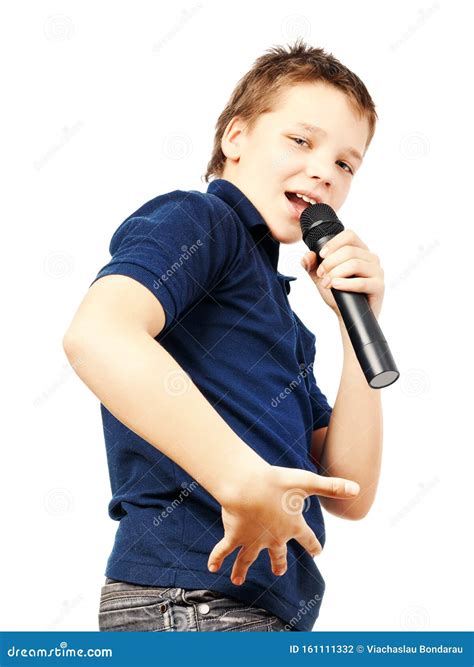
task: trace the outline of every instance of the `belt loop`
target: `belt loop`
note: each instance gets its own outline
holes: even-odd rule
[[[185,591],[183,588],[179,587],[174,587],[170,589],[169,595],[174,602],[183,602],[187,603],[187,601],[185,597]]]
[[[188,600],[186,596],[188,592],[189,593],[193,591],[189,590],[187,590],[183,588],[180,588],[181,596],[181,600],[186,604],[191,605],[193,604],[189,601]]]

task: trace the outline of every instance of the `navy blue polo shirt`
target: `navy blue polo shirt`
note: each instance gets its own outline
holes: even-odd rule
[[[288,298],[292,277],[278,272],[279,243],[273,239],[264,218],[239,188],[225,179],[216,179],[209,184],[207,192],[175,190],[146,202],[117,228],[110,241],[110,261],[100,270],[94,281],[105,275],[122,274],[136,280],[152,292],[164,307],[166,323],[156,340],[173,356],[215,409],[242,440],[270,464],[318,472],[310,457],[311,431],[329,424],[331,409],[314,376],[315,337],[292,310]],[[318,615],[325,584],[314,559],[294,538],[287,543],[288,570],[282,577],[272,574],[268,550],[264,548],[250,568],[244,584],[236,587],[229,578],[239,548],[226,558],[218,573],[210,573],[206,565],[211,551],[224,534],[219,502],[178,465],[120,422],[101,403],[101,410],[112,494],[108,515],[119,523],[105,575],[110,578],[143,585],[200,589],[208,588],[269,611],[301,631],[310,631]],[[325,541],[324,523],[318,496],[308,497],[302,514],[323,546]],[[170,387],[180,391],[180,378]]]

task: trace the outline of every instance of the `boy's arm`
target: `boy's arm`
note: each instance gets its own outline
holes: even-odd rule
[[[311,455],[320,465],[319,473],[326,476],[344,477],[358,482],[361,488],[360,494],[354,499],[338,499],[321,496],[320,503],[329,512],[340,517],[354,520],[363,518],[368,512],[373,504],[380,474],[382,451],[383,430],[381,398],[380,390],[371,388],[368,384],[355,354],[343,320],[338,316],[342,339],[344,354],[343,368],[338,392],[328,427],[317,429],[312,433]]]
[[[328,426],[316,429],[312,432],[311,445],[311,457],[310,457],[315,465],[320,466],[321,458],[325,440],[328,429]]]
[[[101,278],[90,287],[63,339],[63,347],[72,366],[78,375],[111,413],[135,433],[153,445],[183,468],[207,490],[222,505],[257,474],[269,465],[231,429],[174,359],[154,338],[164,327],[165,315],[161,304],[151,292],[136,281],[122,275],[110,275]]]
[[[234,584],[242,583],[249,568],[264,548],[268,550],[273,574],[282,576],[286,570],[287,541],[294,538],[312,556],[321,552],[321,544],[301,513],[287,510],[285,499],[297,489],[308,495],[326,495],[346,498],[358,493],[359,488],[348,480],[327,478],[306,470],[272,466],[263,459],[230,428],[169,353],[154,339],[165,325],[165,312],[160,302],[149,289],[127,276],[113,274],[102,277],[92,284],[63,340],[63,346],[74,370],[113,415],[134,432],[169,457],[201,484],[221,504],[224,536],[214,547],[208,558],[208,570],[217,571],[227,556],[240,548],[233,564],[231,578]]]

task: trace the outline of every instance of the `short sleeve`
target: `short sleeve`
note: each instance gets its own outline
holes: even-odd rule
[[[178,190],[156,198],[139,209],[121,224],[112,237],[109,248],[111,259],[99,272],[93,282],[106,275],[117,274],[128,276],[138,281],[150,290],[160,302],[166,314],[165,328],[212,290],[226,275],[238,255],[239,231],[231,215],[219,210],[209,202],[204,194],[197,191],[182,191]]]
[[[326,396],[321,390],[318,385],[314,371],[314,366],[316,355],[316,337],[303,323],[299,317],[293,311],[293,314],[298,326],[303,355],[306,368],[306,375],[308,391],[311,405],[313,422],[312,429],[313,431],[323,427],[328,426],[332,412],[332,408],[329,403]]]

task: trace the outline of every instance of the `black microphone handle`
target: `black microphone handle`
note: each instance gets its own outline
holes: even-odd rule
[[[382,388],[390,385],[398,379],[399,373],[386,340],[371,308],[366,294],[358,292],[352,292],[330,288],[340,312],[357,358],[369,385],[373,388]]]
[[[400,374],[394,360],[389,347],[376,318],[368,302],[368,298],[365,293],[340,290],[330,288],[343,320],[357,358],[369,385],[376,389],[388,386],[397,380]],[[317,249],[313,248],[318,258],[318,267],[322,260],[319,255],[319,251],[331,237],[327,236],[317,242]]]

